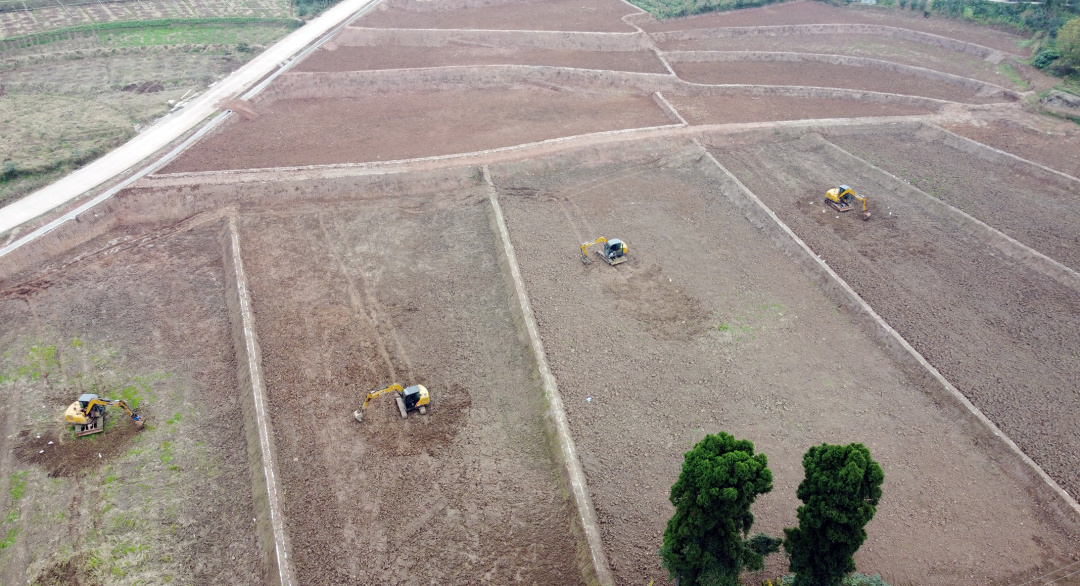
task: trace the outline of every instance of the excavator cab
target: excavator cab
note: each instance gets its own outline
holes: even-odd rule
[[[628,250],[625,244],[620,239],[611,239],[604,245],[604,256],[608,263],[612,265],[618,264],[627,260],[626,253]]]

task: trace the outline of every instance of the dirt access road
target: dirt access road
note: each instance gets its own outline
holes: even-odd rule
[[[775,534],[795,523],[796,487],[802,478],[801,457],[808,447],[820,443],[864,442],[886,471],[885,495],[855,561],[863,573],[881,573],[893,583],[952,584],[962,579],[983,583],[1015,583],[1025,576],[1071,563],[1080,541],[1063,535],[1021,484],[1010,479],[985,446],[976,445],[892,359],[735,209],[718,186],[716,166],[691,151],[688,156],[634,161],[591,168],[545,161],[497,166],[492,170],[553,371],[558,381],[600,520],[605,547],[619,584],[667,583],[656,552],[672,509],[666,498],[686,451],[705,434],[724,430],[751,441],[768,455],[776,489],[755,504],[755,529]],[[620,237],[631,245],[632,261],[614,268],[600,262],[583,266],[574,243],[599,236]],[[764,574],[747,579],[749,584],[787,572],[783,556],[774,556]],[[985,515],[987,503],[996,503],[993,521]]]
[[[576,584],[585,582],[572,523],[574,513],[545,433],[543,392],[533,376],[532,351],[517,331],[496,255],[497,236],[491,231],[483,193],[476,191],[402,200],[244,215],[240,228],[257,320],[295,574],[302,584],[472,584],[481,580],[493,583]],[[351,418],[366,393],[393,384],[426,384],[433,394],[430,413],[401,420],[391,399],[373,401],[362,425]]]

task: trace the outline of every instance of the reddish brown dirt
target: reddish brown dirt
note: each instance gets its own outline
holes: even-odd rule
[[[775,96],[681,96],[669,95],[665,97],[690,124],[717,124],[790,120],[885,116],[899,116],[929,114],[933,111],[924,108],[841,99],[815,99]]]
[[[895,38],[872,35],[847,35],[841,38],[828,34],[815,35],[757,36],[729,38],[706,38],[662,43],[661,48],[666,51],[765,51],[847,55],[882,60],[934,70],[988,82],[1019,91],[1029,89],[1022,86],[1013,84],[1009,77],[999,72],[999,66],[976,56]],[[1029,78],[1033,74],[1032,69],[1024,67],[1021,74]]]
[[[89,565],[87,563],[90,555],[82,554],[56,564],[42,572],[33,582],[37,586],[100,586],[99,581],[88,575]]]
[[[507,49],[465,46],[431,47],[393,46],[359,47],[345,46],[329,51],[324,49],[316,52],[304,60],[297,71],[345,71],[475,65],[504,64],[568,67],[590,69],[655,73],[669,73],[652,51],[578,51],[527,49]]]
[[[1036,168],[1020,165],[995,165],[962,151],[934,141],[935,134],[883,131],[875,134],[830,137],[831,141],[874,165],[902,178],[916,187],[966,212],[1027,245],[1076,270],[1080,270],[1080,183],[1049,179],[1046,173]]]
[[[671,63],[680,78],[693,83],[721,84],[780,85],[826,87],[853,89],[926,97],[959,102],[982,103],[1001,102],[1006,100],[999,97],[994,98],[978,97],[974,91],[946,83],[911,75],[868,68],[855,68],[844,66],[810,62],[795,63],[781,62],[734,61],[730,62],[699,62]]]
[[[346,99],[281,100],[261,109],[259,119],[238,122],[195,146],[166,168],[166,172],[198,171],[391,160],[469,152],[591,132],[668,124],[672,123],[649,96],[588,94],[535,87],[515,90],[486,89],[365,95]]]
[[[551,30],[609,32],[632,32],[636,29],[622,22],[620,17],[638,12],[620,0],[526,0],[483,6],[471,6],[439,10],[437,6],[427,11],[427,5],[421,2],[411,3],[410,9],[385,4],[356,21],[356,26],[387,28],[482,29],[499,30]],[[425,8],[421,12],[411,8]]]
[[[293,549],[292,558],[300,584],[582,584],[571,525],[574,513],[560,486],[558,468],[546,440],[541,389],[533,379],[530,349],[515,328],[483,198],[466,194],[441,194],[429,198],[273,214],[250,214],[241,220],[242,247],[251,284],[284,495],[285,518]],[[431,412],[401,420],[389,396],[370,404],[362,424],[352,418],[367,392],[395,382],[426,384],[432,394]]]
[[[139,492],[138,502],[155,497],[161,508],[140,514],[135,529],[145,528],[142,542],[154,556],[168,556],[163,565],[179,564],[185,580],[197,583],[249,583],[260,563],[252,527],[253,504],[230,324],[226,308],[218,224],[180,233],[160,232],[150,244],[137,239],[108,246],[109,239],[124,240],[124,232],[112,233],[82,247],[80,251],[104,250],[26,285],[9,282],[0,283],[0,347],[7,351],[17,339],[56,339],[61,367],[73,360],[72,339],[77,336],[87,345],[123,350],[125,369],[137,374],[167,373],[169,377],[153,382],[154,396],[144,399],[140,411],[148,418],[147,428],[135,435],[127,417],[111,412],[115,425],[102,435],[70,441],[62,419],[63,407],[77,396],[75,387],[50,389],[34,386],[15,394],[0,394],[2,436],[16,438],[26,415],[45,408],[52,417],[37,425],[26,442],[46,442],[37,449],[56,450],[61,456],[31,454],[27,461],[57,475],[76,474],[77,478],[56,478],[47,486],[27,486],[24,499],[61,499],[46,503],[65,513],[63,522],[33,525],[20,533],[14,550],[63,553],[95,541],[87,532],[101,530],[102,506],[126,508],[132,503],[107,501],[98,465],[110,465],[118,479],[109,490],[120,494],[119,484],[140,478],[159,493]],[[107,460],[135,443],[149,454],[146,468],[139,470]],[[16,558],[0,570],[0,583],[24,583],[27,559]],[[9,442],[0,458],[4,476],[13,473],[7,449],[17,455],[38,444]],[[171,441],[176,469],[168,470],[157,461],[159,442]],[[69,448],[77,449],[73,454],[104,462],[78,464]],[[182,411],[183,423],[168,425],[166,421]],[[161,542],[159,531],[168,533],[168,543]]]
[[[695,157],[552,172],[542,161],[513,171],[492,167],[523,274],[593,496],[605,546],[619,584],[668,583],[656,553],[672,509],[666,498],[687,450],[706,433],[724,430],[754,442],[768,457],[776,488],[754,505],[755,529],[776,535],[795,522],[796,488],[802,477],[801,458],[806,449],[821,442],[865,442],[885,470],[884,496],[856,559],[860,572],[883,574],[892,584],[1021,583],[1019,576],[1054,569],[1075,561],[1080,541],[1063,535],[1021,485],[1009,479],[998,465],[937,407],[915,379],[911,379],[807,278],[730,204],[712,178],[712,162]],[[624,238],[631,247],[631,261],[615,268],[600,262],[582,266],[574,243],[602,235]],[[772,557],[764,574],[745,578],[746,585],[787,573],[782,555]],[[756,183],[768,183],[783,175],[754,175]],[[903,263],[916,263],[920,257],[903,252]],[[994,519],[986,517],[987,503],[994,503]]]
[[[108,432],[81,438],[73,438],[70,430],[51,429],[40,433],[33,433],[29,430],[23,430],[16,439],[14,451],[20,462],[42,466],[47,470],[50,477],[71,476],[90,473],[96,470],[104,463],[111,462],[130,448],[131,440],[138,431],[128,417],[111,412],[106,416],[110,420]],[[69,404],[71,397],[69,391],[67,397]]]
[[[744,27],[811,24],[874,24],[925,32],[989,47],[1012,54],[1026,55],[1031,51],[1019,46],[1022,37],[964,21],[934,17],[926,18],[919,12],[853,5],[843,8],[812,0],[802,0],[737,11],[719,12],[657,22],[642,24],[642,28],[649,32],[670,31],[709,28]]]
[[[1003,122],[992,122],[981,126],[962,124],[942,125],[947,129],[955,133],[998,149],[1044,165],[1064,173],[1080,178],[1080,132],[1074,128],[1056,128],[1051,131],[1043,131],[1032,128],[1027,128]]]
[[[819,145],[808,140],[714,149],[716,156],[818,253],[884,318],[1028,454],[1071,494],[1080,494],[1080,435],[1075,424],[1080,415],[1076,383],[1080,378],[1080,297],[1076,292],[991,252],[989,248],[972,242],[960,229],[920,207],[917,201],[896,194],[895,181],[883,175],[857,174]],[[823,187],[841,181],[849,182],[868,197],[875,217],[866,223],[853,216],[822,212]],[[1013,208],[1017,224],[1026,220],[1034,224],[1021,208]],[[990,173],[989,165],[979,164],[978,173]],[[905,148],[891,141],[898,154]],[[968,180],[980,181],[974,172]]]

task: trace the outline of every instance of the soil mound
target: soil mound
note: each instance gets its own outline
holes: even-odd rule
[[[33,433],[28,429],[21,431],[17,437],[14,452],[20,462],[42,466],[47,470],[50,477],[78,476],[95,470],[103,463],[118,457],[127,450],[131,440],[139,430],[126,418],[122,418],[103,433],[74,439],[67,429],[63,431],[51,430],[40,433]]]

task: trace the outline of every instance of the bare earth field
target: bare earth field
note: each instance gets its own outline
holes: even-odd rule
[[[0,584],[276,584],[266,531],[286,546],[287,566],[299,584],[591,584],[607,570],[589,556],[592,527],[618,585],[670,584],[657,554],[670,513],[669,495],[687,449],[721,429],[754,442],[769,458],[775,490],[754,504],[755,530],[777,535],[795,522],[802,456],[813,444],[865,442],[887,475],[876,517],[855,560],[861,573],[880,573],[893,586],[1080,586],[1080,513],[1032,480],[1037,472],[953,402],[916,362],[900,357],[863,314],[836,300],[838,285],[804,269],[792,239],[761,225],[725,168],[756,195],[951,383],[1071,495],[1080,495],[1080,294],[1025,259],[1007,257],[930,197],[954,206],[1074,269],[1080,269],[1080,192],[1066,179],[1023,163],[1006,162],[946,134],[934,124],[1076,176],[1079,133],[1062,121],[1036,114],[1035,93],[1048,82],[1000,54],[988,60],[899,38],[810,34],[665,41],[662,50],[787,51],[880,58],[1033,92],[1005,104],[960,86],[869,68],[814,63],[694,62],[672,54],[675,76],[649,48],[651,40],[622,19],[637,12],[621,0],[386,0],[354,26],[442,30],[358,31],[329,42],[161,170],[0,261]],[[93,132],[142,124],[168,100],[205,86],[244,60],[234,55],[123,48],[106,57],[96,44],[80,60],[24,55],[5,60],[0,75],[3,158],[70,159]],[[1023,55],[1022,37],[962,21],[923,17],[921,12],[805,1],[657,22],[637,13],[631,20],[651,32],[789,24],[869,23],[911,29]],[[75,441],[60,414],[79,393],[88,389],[134,402],[149,424],[137,432],[124,416],[104,434]],[[361,424],[352,417],[367,392],[393,384],[427,384],[433,399],[428,413],[399,417],[392,396],[375,399]],[[843,182],[870,197],[870,222],[823,209],[822,192]],[[579,262],[578,244],[599,236],[625,238],[631,250],[629,263]],[[560,393],[576,453],[566,467],[537,335]],[[222,217],[235,224],[246,281],[223,254]],[[764,572],[743,577],[746,585],[788,574],[786,557],[769,558]],[[257,356],[264,382],[268,428],[256,429],[260,370],[238,369]],[[517,263],[508,260],[490,197],[500,200]],[[579,462],[592,506],[581,508],[571,480]],[[82,7],[87,19],[118,20],[110,3]],[[123,3],[134,14],[200,9]],[[250,289],[251,314],[237,309],[235,281]],[[227,8],[268,12],[285,9],[267,0]],[[658,91],[687,122],[677,125]],[[142,45],[154,35],[109,40]],[[516,296],[523,287],[535,324]],[[274,472],[275,483],[262,484],[258,471]],[[19,228],[2,236],[0,247],[16,240]],[[749,84],[744,88],[704,88],[709,84]]]
[[[431,92],[381,93],[346,99],[281,100],[260,109],[261,115],[257,119],[241,121],[190,149],[167,168],[167,172],[198,171],[377,161],[461,153],[592,132],[671,124],[650,96],[582,93],[534,87],[514,90],[484,89]]]
[[[932,18],[924,18],[921,12],[906,10],[887,10],[854,6],[846,9],[811,0],[800,0],[738,11],[711,13],[642,24],[642,28],[649,32],[673,31],[694,29],[814,24],[875,24],[919,31],[981,45],[1012,54],[1026,56],[1030,51],[1019,46],[1022,37],[959,20]]]
[[[781,96],[748,96],[742,95],[720,96],[682,96],[673,95],[665,97],[690,124],[720,124],[729,123],[881,116],[899,116],[928,114],[932,112],[925,108],[836,98],[807,100],[802,98]]]
[[[0,295],[0,346],[4,355],[0,381],[0,461],[5,521],[0,527],[15,543],[0,552],[0,583],[27,584],[74,559],[70,583],[97,584],[107,581],[158,583],[248,583],[260,562],[252,529],[253,506],[232,342],[224,295],[218,225],[183,233],[162,233],[112,246],[75,264],[24,284],[2,283]],[[140,402],[137,410],[148,421],[144,430],[135,434],[132,422],[117,409],[110,409],[112,427],[103,435],[74,439],[63,423],[63,411],[82,391]],[[25,365],[46,373],[31,347],[54,348],[56,360],[49,377],[11,376]],[[20,501],[9,502],[18,474],[26,486]],[[104,238],[86,249],[107,246]]]
[[[1020,485],[1012,483],[982,448],[975,446],[885,354],[738,212],[714,183],[716,168],[704,158],[685,158],[542,173],[531,167],[492,169],[550,361],[557,377],[600,520],[605,546],[619,584],[665,583],[656,553],[671,507],[666,497],[686,451],[706,433],[724,430],[751,440],[768,455],[776,489],[755,504],[756,529],[773,533],[793,524],[803,451],[819,442],[865,442],[887,471],[884,498],[856,560],[861,571],[923,584],[1016,582],[1023,575],[1070,560],[1080,541],[1062,536]],[[624,238],[632,248],[632,261],[615,269],[599,261],[584,267],[573,244],[600,235]],[[785,572],[778,556],[763,575],[746,583]],[[987,502],[999,513],[992,521],[984,515]]]
[[[889,61],[977,79],[1019,91],[1027,88],[1015,83],[1010,77],[1001,73],[1001,65],[991,63],[977,56],[897,38],[872,35],[849,34],[839,38],[832,34],[793,34],[780,36],[715,37],[661,42],[659,46],[666,51],[760,51],[847,55]],[[1023,68],[1022,75],[1029,77],[1034,76],[1043,77],[1031,69]]]
[[[622,22],[620,17],[640,11],[619,0],[526,0],[488,5],[444,6],[417,2],[384,4],[355,22],[359,26],[387,28],[478,29],[503,30],[550,30],[606,32],[633,32],[635,28]]]
[[[544,432],[542,391],[532,377],[531,349],[518,337],[495,252],[497,237],[490,231],[486,201],[466,193],[284,214],[255,212],[242,220],[242,239],[251,280],[285,497],[285,511],[296,574],[301,584],[470,584],[482,576],[489,583],[577,584],[583,581],[571,526],[572,515]],[[427,385],[433,395],[431,411],[402,421],[388,396],[372,402],[362,425],[351,418],[366,393],[394,383]]]
[[[974,103],[988,103],[1004,101],[999,97],[992,98],[978,96],[975,91],[940,81],[915,76],[880,70],[811,62],[791,62],[723,61],[717,62],[684,62],[671,64],[680,78],[690,82],[712,84],[742,84],[826,87],[854,89],[897,94],[921,96],[951,101]]]
[[[1052,130],[1042,131],[1037,129],[999,122],[992,122],[982,126],[963,124],[949,124],[944,126],[947,130],[976,141],[1044,165],[1075,177],[1080,177],[1080,132],[1074,127],[1060,125]]]
[[[317,51],[298,66],[297,71],[346,71],[474,65],[509,64],[565,67],[667,74],[668,71],[652,51],[577,51],[513,48],[509,49],[468,46],[430,47],[395,46],[360,47],[338,47],[332,50],[324,49]]]
[[[1029,246],[1076,270],[1080,270],[1080,181],[1067,181],[1031,166],[1021,165],[1007,166],[989,164],[982,159],[940,142],[937,134],[930,130],[923,132],[884,131],[866,135],[830,136],[831,141],[859,157],[987,223]]]
[[[767,204],[899,332],[1071,494],[1080,494],[1080,434],[1075,425],[1080,409],[1075,382],[1080,376],[1080,300],[1075,291],[1009,260],[970,240],[959,228],[913,201],[896,196],[895,180],[883,175],[853,174],[851,166],[811,139],[776,143],[712,149],[718,159]],[[865,224],[849,214],[824,213],[818,186],[858,179],[856,188],[869,197],[875,217]],[[1017,218],[1026,218],[1023,206],[1012,207]]]

